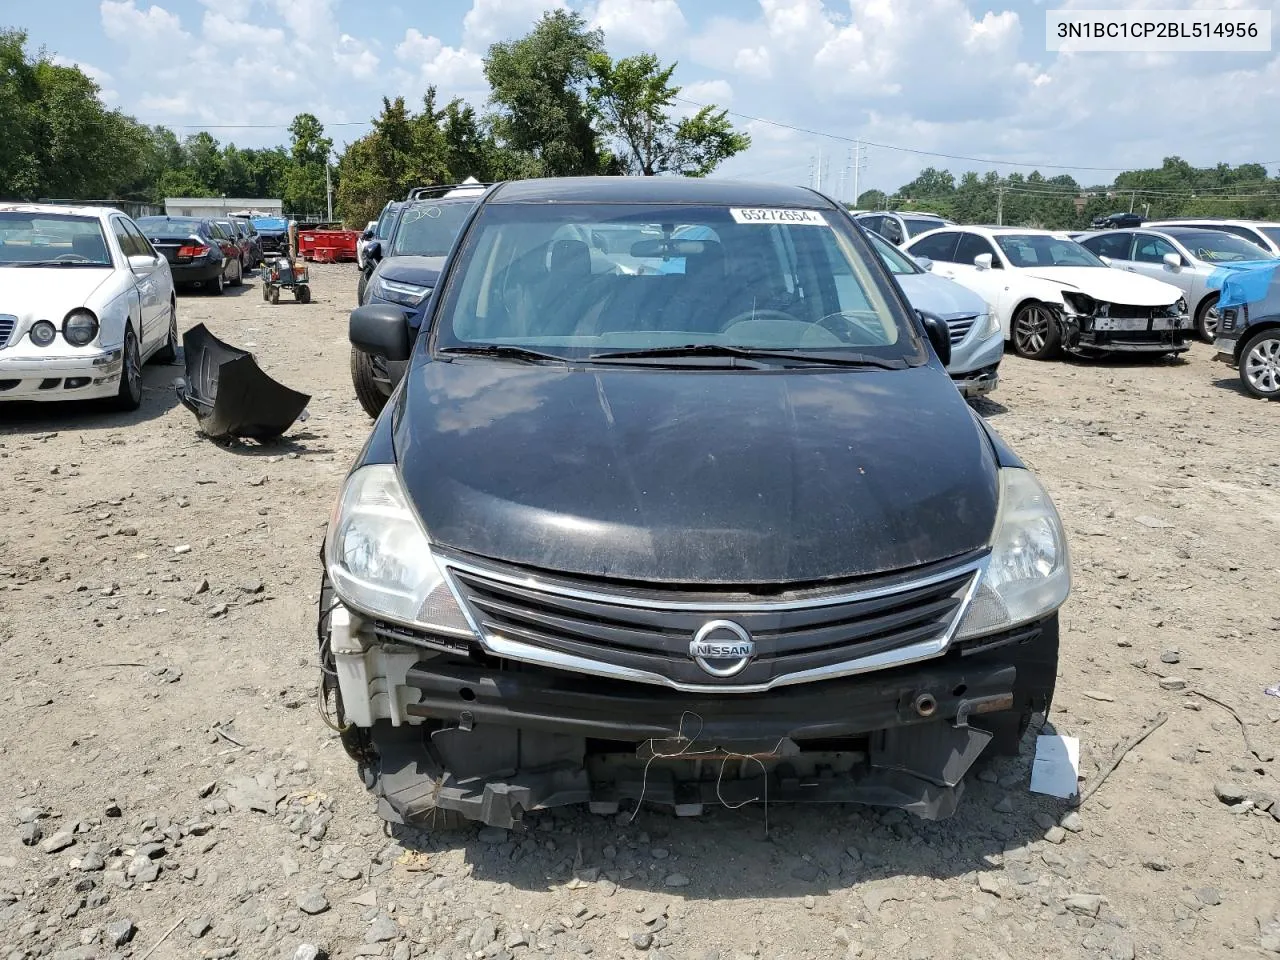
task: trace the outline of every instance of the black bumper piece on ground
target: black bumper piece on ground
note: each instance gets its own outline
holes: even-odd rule
[[[303,412],[311,397],[286,387],[269,377],[257,364],[252,354],[229,345],[215,337],[201,323],[183,334],[186,377],[177,388],[178,399],[197,417],[201,431],[211,438],[220,439],[235,437],[270,439],[282,435]]]
[[[765,694],[736,695],[692,693],[542,670],[497,668],[448,657],[426,658],[409,671],[405,683],[421,692],[405,712],[427,722],[394,727],[382,721],[369,731],[376,760],[366,771],[366,781],[378,797],[381,817],[395,823],[417,821],[442,808],[494,826],[512,827],[528,810],[588,802],[596,812],[613,813],[623,801],[666,805],[679,814],[699,814],[705,805],[759,800],[856,803],[901,808],[925,819],[944,819],[956,811],[966,773],[991,741],[998,724],[1048,707],[1053,691],[1058,629],[1055,618],[966,656],[960,651],[944,659],[864,676],[777,688]]]

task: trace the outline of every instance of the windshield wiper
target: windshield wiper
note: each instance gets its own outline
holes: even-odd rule
[[[685,357],[724,357],[754,360],[783,360],[799,364],[858,367],[872,367],[884,369],[904,369],[909,365],[903,360],[891,360],[854,352],[829,353],[802,349],[788,350],[753,348],[707,343],[625,350],[591,354],[586,359],[596,362],[608,362],[616,360],[646,361]]]
[[[23,267],[88,267],[107,268],[111,265],[89,261],[40,260],[32,261],[10,262],[6,266]]]
[[[506,344],[484,344],[486,345],[444,347],[438,349],[438,353],[448,356],[460,355],[469,356],[479,356],[535,362],[551,361],[558,362],[566,362],[563,357]]]

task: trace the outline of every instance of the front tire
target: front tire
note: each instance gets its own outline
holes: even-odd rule
[[[357,306],[363,306],[366,291],[369,280],[369,275],[368,271],[362,271],[358,282],[357,301]]]
[[[350,365],[353,384],[358,401],[369,417],[376,419],[386,405],[388,398],[380,387],[371,356],[352,347]]]
[[[142,365],[139,345],[131,324],[126,323],[125,339],[122,354],[122,364],[120,386],[117,394],[110,402],[114,409],[125,412],[135,411],[140,407],[142,398]]]
[[[154,355],[154,359],[162,363],[171,364],[177,361],[178,337],[176,313],[176,306],[171,300],[168,332],[166,342]]]
[[[1048,360],[1056,358],[1060,352],[1060,332],[1057,319],[1052,309],[1046,303],[1028,303],[1018,310],[1013,319],[1011,337],[1015,353],[1024,358],[1035,360]]]
[[[1195,318],[1195,327],[1197,335],[1202,341],[1212,344],[1215,339],[1219,321],[1218,302],[1218,295],[1214,294],[1204,299],[1197,310]]]
[[[1280,399],[1280,329],[1273,328],[1259,332],[1247,341],[1241,352],[1238,368],[1242,384],[1247,393],[1254,398],[1273,400]]]

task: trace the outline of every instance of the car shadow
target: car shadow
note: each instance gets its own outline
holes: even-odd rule
[[[755,804],[735,809],[709,808],[697,818],[680,818],[656,808],[597,817],[576,806],[531,813],[512,831],[483,829],[474,824],[451,830],[395,825],[387,833],[412,855],[463,850],[471,878],[507,884],[529,891],[610,883],[624,889],[708,900],[795,897],[858,890],[862,899],[851,904],[855,920],[876,921],[882,904],[911,899],[911,894],[893,882],[910,876],[946,879],[1007,864],[1000,882],[1022,886],[1030,893],[1040,875],[1068,868],[1065,857],[1041,858],[1047,824],[1057,823],[1072,807],[1071,802],[1028,792],[1034,734],[1018,758],[997,758],[981,778],[970,777],[956,814],[946,821],[923,821],[902,811],[853,805]]]
[[[297,455],[298,457],[334,454],[332,447],[316,445],[316,441],[326,439],[318,435],[305,431],[285,434],[277,438],[258,440],[246,438],[217,439],[205,437],[196,430],[196,435],[208,440],[228,453],[248,457]]]
[[[1109,353],[1093,356],[1064,355],[1063,360],[1069,364],[1093,367],[1104,367],[1117,369],[1132,368],[1147,368],[1159,366],[1184,366],[1190,363],[1189,352],[1177,355],[1154,353]]]
[[[1000,415],[1008,412],[1008,407],[997,401],[992,399],[988,396],[970,398],[968,402],[972,408],[984,418],[988,418]]]
[[[1210,381],[1211,385],[1215,387],[1229,392],[1233,392],[1246,399],[1253,399],[1245,390],[1237,374],[1232,376],[1216,378]]]
[[[179,403],[173,383],[185,373],[180,349],[175,363],[149,362],[143,369],[143,395],[141,405],[137,411],[123,412],[112,411],[106,400],[74,400],[51,402],[7,402],[0,407],[0,436],[64,431],[111,430],[128,427],[161,417]]]

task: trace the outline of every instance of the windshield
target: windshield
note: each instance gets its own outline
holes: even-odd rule
[[[388,204],[384,209],[376,225],[375,232],[376,237],[385,239],[389,237],[391,227],[394,222],[395,217],[400,209],[400,205],[396,204]]]
[[[1106,265],[1096,255],[1074,240],[1061,238],[1046,234],[1007,234],[995,236],[996,243],[1014,268],[1029,268],[1063,266],[1078,267],[1096,267],[1107,269]]]
[[[1255,244],[1235,235],[1217,230],[1204,230],[1195,232],[1181,232],[1176,235],[1177,240],[1197,259],[1210,263],[1234,262],[1269,259],[1273,259],[1273,255]]]
[[[442,257],[448,255],[459,230],[476,203],[469,201],[420,201],[409,204],[402,211],[392,244],[389,256],[413,256]]]
[[[924,272],[909,257],[874,232],[869,232],[868,236],[873,246],[887,269],[895,275],[907,275]]]
[[[112,261],[100,222],[96,217],[76,216],[41,213],[36,214],[14,211],[0,213],[0,264],[7,264],[53,261],[111,267]]]
[[[943,220],[934,218],[903,217],[903,222],[905,223],[908,237],[914,237],[925,232],[941,228],[947,225]]]
[[[468,233],[442,303],[436,346],[439,350],[498,345],[534,350],[563,359],[601,358],[600,354],[688,347],[851,353],[899,363],[921,359],[922,349],[880,275],[867,260],[865,250],[839,215],[810,210],[757,210],[712,205],[584,204],[494,204],[488,205]]]
[[[187,238],[198,232],[200,221],[195,219],[160,218],[142,218],[136,222],[143,233],[148,237],[168,237]]]

